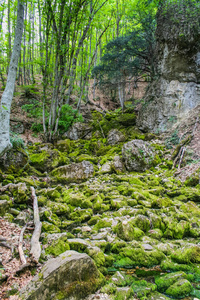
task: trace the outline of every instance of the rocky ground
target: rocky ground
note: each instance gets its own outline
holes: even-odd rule
[[[94,111],[90,124],[76,124],[64,138],[53,145],[49,144],[37,143],[22,149],[12,149],[0,162],[0,178],[1,182],[0,193],[0,213],[1,217],[0,228],[0,278],[1,290],[0,299],[23,299],[23,293],[18,293],[35,275],[41,278],[44,272],[42,268],[50,259],[71,251],[88,254],[84,259],[92,259],[104,278],[95,271],[101,280],[95,283],[98,293],[88,287],[80,290],[75,299],[144,299],[158,300],[165,299],[200,299],[200,248],[199,244],[200,230],[200,209],[198,133],[199,122],[197,113],[188,119],[187,125],[179,124],[164,136],[157,136],[153,134],[140,132],[134,125],[136,117],[133,110],[129,109],[123,114],[120,110],[104,115]],[[42,253],[38,265],[32,263],[30,253],[30,241],[33,231],[33,207],[30,186],[35,188],[42,225],[41,243]],[[21,231],[26,223],[27,227],[23,237],[23,248],[29,266],[19,273],[21,264],[18,252],[18,244]],[[58,295],[56,290],[53,299],[71,299],[64,293]],[[181,157],[180,150],[185,147],[185,153]]]

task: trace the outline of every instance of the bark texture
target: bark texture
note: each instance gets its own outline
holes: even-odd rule
[[[0,108],[0,156],[1,156],[12,146],[10,142],[9,124],[10,122],[10,110],[13,97],[15,83],[17,72],[18,61],[20,56],[21,45],[23,29],[24,21],[24,4],[20,1],[18,1],[17,22],[15,32],[15,36],[13,49],[10,63],[9,68],[6,87],[1,99]]]

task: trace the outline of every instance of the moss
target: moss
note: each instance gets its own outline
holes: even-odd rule
[[[165,257],[165,256],[162,252],[158,250],[146,251],[142,248],[136,248],[127,247],[123,248],[120,254],[120,256],[125,257],[129,257],[132,261],[134,266],[139,266],[150,267],[155,265],[159,265],[161,262]]]
[[[109,227],[110,228],[112,224],[112,222],[104,219],[102,219],[98,221],[99,222],[95,224],[97,225],[94,225],[93,229],[99,231],[99,229]]]
[[[45,206],[47,202],[47,198],[46,197],[41,195],[42,196],[39,196],[37,197],[38,201],[38,205],[41,206]]]
[[[153,229],[148,231],[148,236],[154,239],[160,240],[162,238],[163,234],[161,230],[157,228],[158,229]]]
[[[171,199],[167,198],[158,198],[152,202],[152,208],[160,208],[173,206],[171,205],[173,204]]]
[[[48,254],[55,256],[57,256],[64,252],[68,250],[70,250],[70,246],[69,245],[66,237],[61,237],[60,239],[55,241],[49,246],[45,249],[45,253]]]
[[[117,253],[117,254],[121,252],[121,249],[125,247],[126,246],[126,242],[124,241],[114,241],[111,246],[111,250],[113,253]]]
[[[188,217],[189,215],[193,216],[200,217],[200,209],[194,202],[190,201],[180,206],[180,210],[186,213],[187,213]]]
[[[94,216],[88,221],[88,225],[90,225],[91,226],[96,224],[100,219],[100,217],[98,216]]]
[[[50,223],[46,222],[42,222],[42,230],[43,232],[54,233],[59,233],[60,231],[60,229],[56,226]]]
[[[138,214],[133,220],[133,222],[132,220],[134,226],[138,227],[140,229],[144,232],[145,232],[149,231],[150,227],[150,222],[149,218],[146,217],[146,216]]]
[[[144,280],[139,280],[141,281],[136,281],[131,285],[132,291],[133,289],[134,294],[136,294],[139,299],[149,299],[150,295],[152,292],[156,291],[157,288],[155,284],[150,283]]]
[[[56,198],[60,198],[61,196],[61,195],[57,189],[48,189],[47,191],[47,195],[50,199],[55,200]]]
[[[84,160],[94,163],[92,164],[97,164],[99,158],[98,157],[94,157],[87,154],[81,154],[81,155],[77,157],[77,161],[80,162],[84,161]]]
[[[68,139],[64,139],[66,140],[61,140],[56,143],[56,147],[59,151],[68,153],[72,150],[72,146],[73,142],[72,142]]]
[[[191,292],[193,288],[191,284],[188,280],[184,279],[180,279],[168,288],[165,292],[168,295],[172,297],[178,298],[181,297],[188,296]]]
[[[163,271],[171,272],[180,271],[189,272],[193,272],[193,265],[179,264],[172,261],[171,259],[167,258],[167,259],[162,261],[160,266]]]
[[[157,287],[160,292],[164,292],[171,286],[176,282],[181,279],[187,279],[187,274],[182,271],[178,272],[172,273],[156,278],[155,280],[155,284],[157,285]]]
[[[59,227],[61,224],[60,218],[55,214],[48,210],[45,210],[43,213],[43,215],[41,215],[41,219],[44,220],[45,220]]]
[[[47,203],[47,207],[49,207],[52,213],[56,214],[57,215],[62,215],[69,216],[70,210],[68,205],[64,203],[59,203],[51,201],[48,201]]]
[[[79,209],[81,210],[77,210],[71,213],[70,215],[70,219],[75,220],[77,222],[82,222],[90,220],[91,217],[93,213],[94,212],[90,209]]]
[[[134,260],[133,262],[129,257],[124,257],[120,259],[119,259],[114,262],[114,266],[118,268],[129,268],[127,269],[133,268],[134,264]]]
[[[30,154],[29,159],[30,159],[30,163],[37,169],[41,171],[44,171],[46,168],[47,161],[50,157],[50,154],[46,151],[45,150],[40,153]]]
[[[115,228],[114,229],[115,232],[117,233],[118,237],[126,241],[139,240],[140,240],[143,235],[144,237],[144,232],[138,228],[134,227],[131,222],[125,221],[119,221],[119,222]]]
[[[178,249],[172,252],[171,257],[173,260],[179,263],[183,263],[187,264],[192,262],[195,263],[200,263],[200,248],[197,246],[193,246],[189,248],[186,248]]]

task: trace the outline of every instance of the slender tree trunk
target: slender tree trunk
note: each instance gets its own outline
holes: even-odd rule
[[[21,49],[21,44],[23,31],[24,19],[24,4],[20,0],[18,1],[17,22],[15,32],[15,37],[13,49],[10,63],[9,68],[6,87],[1,99],[0,108],[0,156],[2,155],[11,147],[9,130],[10,112],[11,105],[14,91],[18,62],[19,58]]]
[[[11,56],[11,31],[10,16],[10,0],[8,0],[8,7],[7,11],[8,21],[8,56],[7,60],[8,58],[8,63],[7,67],[8,67],[10,62]]]

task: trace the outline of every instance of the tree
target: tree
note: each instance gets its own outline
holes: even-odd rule
[[[132,31],[123,36],[120,36],[106,44],[106,46],[101,60],[101,64],[97,66],[93,69],[93,75],[97,80],[97,84],[101,87],[117,91],[121,107],[124,108],[124,103],[126,99],[125,90],[126,84],[133,76],[135,81],[144,76],[149,76],[151,80],[156,76],[155,64],[155,33],[156,23],[154,14],[143,11],[139,8],[134,15],[135,22]]]
[[[2,96],[0,106],[0,157],[12,146],[10,142],[10,134],[9,130],[10,116],[10,110],[13,96],[16,77],[17,71],[18,61],[20,56],[22,36],[23,32],[24,18],[24,4],[22,0],[18,0],[17,18],[17,22],[15,32],[15,36],[13,49],[10,62],[8,74],[7,79],[6,87]]]

